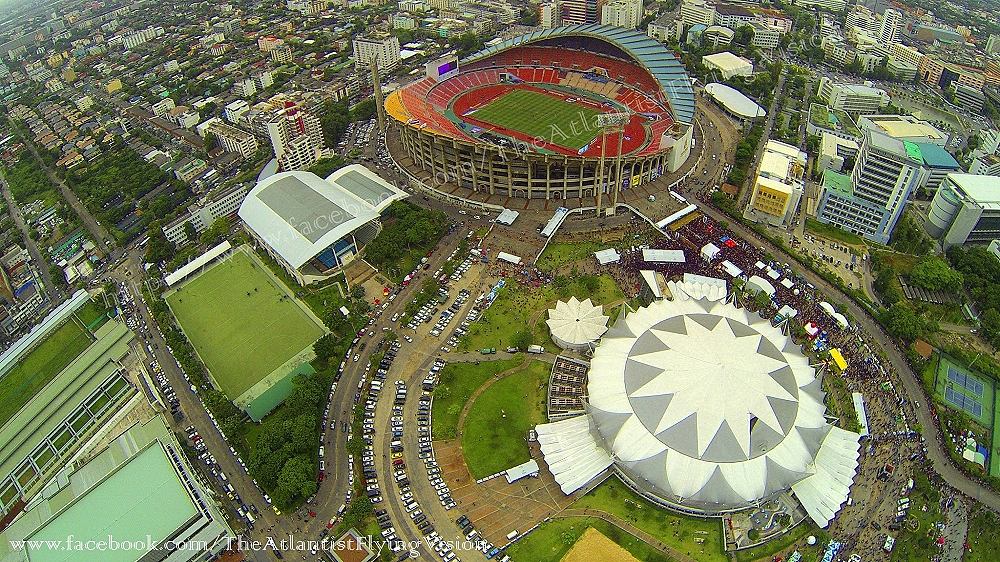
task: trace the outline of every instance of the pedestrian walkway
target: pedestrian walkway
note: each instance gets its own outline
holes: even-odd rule
[[[553,517],[595,517],[616,526],[620,529],[633,535],[678,562],[698,562],[696,559],[664,543],[652,535],[613,514],[600,510],[590,509],[568,508]]]

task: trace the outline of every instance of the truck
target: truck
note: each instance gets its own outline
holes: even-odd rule
[[[529,345],[526,352],[534,354],[539,354],[544,352],[544,348],[540,345]]]
[[[480,351],[482,355],[496,354],[496,348],[482,348]]]

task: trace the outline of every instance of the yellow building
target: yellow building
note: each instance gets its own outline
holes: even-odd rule
[[[70,83],[75,82],[77,78],[76,74],[72,67],[67,66],[62,72],[61,75],[64,82]]]
[[[784,218],[789,209],[789,205],[792,199],[793,191],[792,186],[769,177],[757,176],[750,202],[750,208],[757,212],[768,214],[779,220]]]
[[[112,94],[122,89],[122,84],[120,80],[116,78],[111,80],[107,83],[105,87],[108,94]]]

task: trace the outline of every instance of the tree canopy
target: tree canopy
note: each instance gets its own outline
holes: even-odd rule
[[[923,259],[912,268],[909,279],[915,286],[934,291],[957,291],[962,287],[963,275],[950,267],[946,261],[934,256]]]

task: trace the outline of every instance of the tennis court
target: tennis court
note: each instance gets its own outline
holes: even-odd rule
[[[231,400],[235,400],[274,371],[306,350],[324,334],[324,329],[284,285],[243,248],[215,264],[166,295],[166,300],[181,327],[208,369],[217,385]]]
[[[941,353],[935,375],[935,392],[947,405],[956,410],[964,412],[985,428],[992,428],[994,417],[994,400],[995,394],[993,380],[961,365],[953,359]]]

